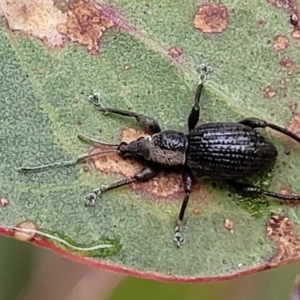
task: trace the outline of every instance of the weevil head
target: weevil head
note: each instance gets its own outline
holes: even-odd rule
[[[142,137],[134,141],[128,143],[124,142],[121,142],[118,147],[118,152],[119,150],[120,155],[125,156],[141,157],[146,160],[149,160],[150,156],[150,141],[151,137]]]
[[[166,166],[176,166],[185,164],[187,146],[188,142],[187,137],[184,133],[173,131],[162,131],[162,132],[151,135],[153,136],[142,137],[136,140],[129,143],[123,142],[119,144],[118,149],[119,153],[123,156],[127,156],[140,157],[147,161],[154,162]]]

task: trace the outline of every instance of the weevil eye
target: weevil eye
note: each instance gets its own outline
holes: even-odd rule
[[[118,146],[117,150],[119,151],[121,155],[123,155],[127,154],[128,150],[128,143],[124,142],[121,142]]]

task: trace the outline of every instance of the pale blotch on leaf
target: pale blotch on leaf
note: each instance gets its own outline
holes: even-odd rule
[[[128,64],[126,64],[122,67],[124,67],[124,70],[129,70],[130,69],[130,65]]]
[[[193,214],[195,215],[199,215],[201,213],[201,209],[197,207],[196,206],[193,210]]]
[[[232,233],[233,233],[234,224],[233,220],[227,218],[227,219],[224,220],[224,227]]]
[[[14,236],[17,240],[24,241],[29,241],[33,239],[35,237],[36,233],[37,227],[35,223],[29,220],[25,220],[17,225],[16,226],[14,230]]]
[[[281,51],[285,49],[289,46],[289,41],[287,37],[282,35],[280,35],[276,36],[273,40],[273,48],[277,51]]]
[[[137,130],[133,128],[128,127],[124,129],[121,134],[120,140],[124,142],[128,143],[141,137],[144,137],[148,135],[143,131],[141,130]]]
[[[295,29],[292,33],[291,37],[292,35],[292,38],[296,39],[300,39],[300,29]]]
[[[287,129],[292,132],[296,134],[300,134],[300,115],[298,114],[294,114],[296,115],[293,115],[290,119],[288,123]]]
[[[182,48],[178,47],[173,46],[175,47],[171,47],[167,50],[167,54],[172,58],[176,60],[180,60],[179,59],[181,56],[183,52]]]
[[[0,1],[0,11],[6,19],[9,27],[12,30],[18,30],[40,39],[50,48],[55,47],[62,46],[64,42],[64,37],[57,32],[56,27],[57,25],[66,21],[66,15],[64,14],[55,7],[52,0],[13,0],[9,1]]]
[[[1,199],[0,197],[0,203],[1,207],[5,208],[5,207],[9,205],[9,200],[6,198],[2,197]]]
[[[273,88],[269,86],[263,89],[263,97],[266,98],[273,98],[276,94],[275,88],[274,90]]]
[[[289,218],[277,215],[274,215],[268,219],[266,225],[266,233],[269,238],[277,245],[277,251],[275,255],[269,260],[269,266],[275,266],[279,265],[283,262],[285,263],[289,261],[295,261],[300,259],[300,242],[297,234],[295,231],[294,224]]]
[[[291,58],[287,57],[283,57],[280,61],[280,65],[285,68],[288,69],[292,68],[294,66],[294,62]]]
[[[297,109],[298,106],[296,101],[290,101],[288,105],[289,108],[292,114],[294,114]]]
[[[201,6],[200,6],[194,17],[193,22],[193,26],[201,31],[205,33],[220,33],[227,29],[228,25],[228,14],[226,6],[225,6],[221,4],[205,4]]]
[[[99,48],[98,41],[105,31],[111,27],[115,26],[114,22],[110,20],[104,16],[101,10],[101,6],[95,6],[92,1],[88,1],[80,1],[70,6],[67,12],[67,21],[58,25],[57,29],[60,34],[67,37],[72,41],[77,42],[82,45],[86,47],[91,54],[98,54]]]

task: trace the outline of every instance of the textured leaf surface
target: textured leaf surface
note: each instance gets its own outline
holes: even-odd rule
[[[208,281],[228,278],[278,265],[286,261],[299,259],[298,221],[300,209],[273,201],[243,199],[226,186],[210,180],[199,179],[191,198],[186,214],[185,242],[179,250],[172,244],[173,228],[184,196],[179,176],[175,174],[164,174],[149,183],[137,184],[107,193],[94,208],[85,208],[82,200],[85,195],[103,184],[108,184],[131,174],[138,166],[111,156],[89,164],[39,173],[21,174],[16,171],[19,166],[33,166],[66,159],[71,160],[93,149],[77,140],[77,133],[83,133],[106,141],[119,142],[121,137],[130,138],[137,136],[139,127],[132,119],[101,115],[87,99],[92,91],[99,93],[102,103],[106,106],[128,109],[155,117],[164,128],[186,131],[187,117],[191,107],[198,78],[196,70],[200,63],[206,62],[215,69],[206,86],[202,100],[202,121],[236,121],[249,116],[259,117],[288,128],[297,133],[300,129],[297,105],[300,93],[299,56],[299,30],[290,24],[288,12],[298,13],[292,5],[285,10],[265,1],[252,1],[248,4],[224,1],[222,5],[204,5],[200,2],[188,1],[183,8],[179,1],[115,1],[109,5],[86,1],[66,3],[62,1],[45,1],[39,5],[32,1],[23,0],[9,3],[0,2],[0,9],[3,19],[0,35],[1,122],[0,131],[1,140],[0,217],[3,234],[14,235],[16,225],[25,220],[32,221],[39,231],[32,241],[78,260],[102,267],[147,277],[186,281]],[[300,193],[300,151],[298,145],[281,135],[266,130],[266,136],[276,145],[280,154],[273,173],[258,182],[273,190]]]

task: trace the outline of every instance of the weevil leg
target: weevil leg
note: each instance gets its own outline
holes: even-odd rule
[[[253,118],[248,118],[241,121],[239,123],[243,124],[252,128],[262,128],[269,127],[276,131],[284,134],[288,136],[293,139],[299,143],[300,143],[300,137],[288,130],[275,124],[266,122],[265,120],[260,119],[252,117]]]
[[[188,123],[189,131],[190,131],[195,128],[199,120],[200,112],[200,108],[199,104],[202,90],[204,85],[203,86],[203,82],[200,82],[197,87],[197,89],[195,95],[195,102],[189,115],[188,119]]]
[[[102,196],[102,194],[108,192],[106,191],[112,190],[117,188],[137,181],[140,182],[147,181],[151,179],[157,175],[157,171],[151,168],[147,167],[145,167],[134,175],[134,176],[120,180],[107,186],[104,186],[94,190],[92,191],[94,192],[90,193],[84,197],[85,205],[86,206],[93,206],[95,203],[98,197]]]
[[[183,220],[185,212],[189,199],[190,193],[192,192],[193,178],[192,173],[188,167],[185,167],[182,177],[183,182],[184,186],[185,196],[183,200],[177,222],[174,232],[174,236],[173,240],[177,247],[179,248],[182,243],[183,243],[184,239],[182,233]]]
[[[107,108],[105,107],[99,102],[98,95],[94,94],[96,95],[91,96],[90,99],[93,103],[95,105],[96,109],[106,114],[111,113],[112,113],[128,117],[135,117],[138,122],[148,131],[152,134],[161,132],[161,129],[158,123],[154,118],[150,117],[144,115],[129,111],[112,108]]]
[[[273,198],[275,198],[281,200],[286,200],[293,201],[300,200],[300,196],[290,195],[278,193],[262,189],[262,188],[253,185],[242,183],[231,181],[226,181],[233,187],[242,194],[247,195],[251,197],[267,196]]]

